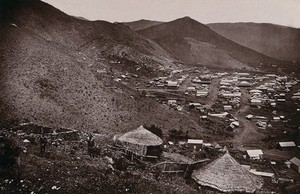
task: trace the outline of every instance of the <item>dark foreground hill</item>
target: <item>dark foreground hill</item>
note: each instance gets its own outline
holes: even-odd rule
[[[29,121],[49,126],[91,130],[110,133],[132,129],[142,124],[155,124],[166,130],[181,127],[185,129],[197,129],[197,132],[202,132],[201,128],[192,119],[168,109],[154,101],[143,98],[134,90],[113,80],[118,73],[116,65],[109,63],[112,57],[128,57],[128,62],[133,56],[135,60],[133,64],[142,66],[146,58],[149,65],[153,60],[157,65],[165,59],[164,52],[159,50],[159,46],[144,38],[122,25],[99,21],[93,22],[76,19],[63,13],[49,5],[37,0],[18,0],[14,1],[5,1],[5,11],[1,9],[0,65],[1,70],[0,77],[0,105],[1,119],[20,123]],[[160,53],[154,57],[152,52]],[[105,69],[104,74],[97,71]]]
[[[289,61],[300,62],[300,29],[270,24],[262,23],[213,23],[208,25],[211,29],[223,36],[239,44],[271,57]]]
[[[273,63],[279,63],[279,61],[261,54],[253,50],[249,49],[227,39],[213,31],[208,27],[188,17],[184,17],[173,21],[153,26],[143,30],[137,31],[142,35],[147,37],[153,40],[159,44],[166,50],[172,54],[172,56],[185,63],[195,64],[196,63],[208,66],[217,66],[227,68],[240,68],[254,66],[260,63],[268,64]]]

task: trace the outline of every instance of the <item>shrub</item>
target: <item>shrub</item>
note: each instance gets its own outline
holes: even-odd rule
[[[12,174],[13,174],[19,170],[19,166],[18,157],[19,157],[21,153],[21,149],[14,140],[5,136],[0,136],[0,165],[1,173],[3,173],[7,175]]]

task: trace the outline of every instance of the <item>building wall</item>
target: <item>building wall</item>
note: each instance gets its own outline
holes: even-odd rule
[[[300,173],[300,166],[298,166],[292,163],[291,166],[291,168],[295,170],[299,173]]]
[[[188,146],[190,149],[194,149],[194,146],[196,146],[196,149],[200,149],[204,146],[201,144],[197,144],[189,143]]]
[[[130,143],[126,142],[120,142],[123,147],[132,152],[140,156],[145,156],[147,152],[147,146],[146,146],[135,144]]]

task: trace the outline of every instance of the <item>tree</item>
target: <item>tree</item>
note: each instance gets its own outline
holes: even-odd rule
[[[14,140],[5,136],[1,136],[0,139],[0,166],[2,173],[4,169],[5,170],[9,170],[6,172],[3,174],[12,173],[19,171],[19,165],[18,158],[19,158],[21,153],[21,149]]]

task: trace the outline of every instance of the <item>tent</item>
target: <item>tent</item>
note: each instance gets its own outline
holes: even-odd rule
[[[118,143],[122,146],[128,151],[140,156],[157,156],[160,154],[159,149],[163,142],[161,138],[146,129],[142,126],[141,126],[136,129],[132,131],[130,131],[118,137]]]
[[[246,169],[239,164],[235,159],[231,157],[228,152],[221,157],[215,160],[206,166],[195,171],[192,175],[192,177],[198,184],[216,189],[223,192],[239,192],[254,193],[256,190],[261,188],[263,184],[263,180],[259,177],[251,173]]]

